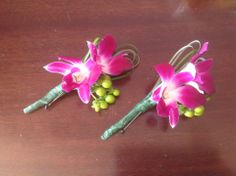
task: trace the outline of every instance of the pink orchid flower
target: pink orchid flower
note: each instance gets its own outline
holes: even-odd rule
[[[156,107],[158,115],[165,117],[169,117],[169,122],[172,128],[174,128],[177,124],[179,120],[179,117],[178,104],[181,104],[191,109],[199,106],[204,104],[206,101],[205,96],[192,86],[186,84],[194,80],[194,78],[190,72],[182,72],[176,73],[174,72],[174,68],[169,64],[159,64],[161,65],[156,65],[155,68],[156,72],[160,75],[162,82],[156,89],[153,93],[152,96],[153,101],[157,103]]]
[[[90,100],[91,92],[91,87],[98,79],[102,72],[100,67],[93,61],[89,59],[84,64],[80,59],[76,58],[57,58],[61,61],[58,61],[50,63],[43,68],[49,72],[54,73],[58,73],[63,75],[62,84],[62,88],[65,92],[69,92],[75,89],[77,90],[79,96],[82,101],[83,102],[87,104]]]
[[[91,59],[97,63],[101,68],[103,73],[110,74],[108,75],[116,76],[121,74],[126,71],[130,70],[132,68],[132,64],[130,62],[125,56],[125,54],[121,54],[114,56],[113,57],[114,50],[115,52],[116,45],[115,41],[113,37],[109,35],[107,35],[99,42],[98,46],[97,46],[90,42],[87,42],[88,47],[90,52]]]
[[[199,52],[194,55],[191,60],[182,71],[185,71],[190,72],[195,79],[190,83],[189,84],[202,91],[209,95],[211,95],[215,92],[215,88],[213,78],[210,72],[212,68],[213,63],[213,59],[206,59],[201,56],[208,50],[208,42],[205,42]]]

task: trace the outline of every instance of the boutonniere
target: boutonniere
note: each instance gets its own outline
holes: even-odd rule
[[[215,88],[211,72],[213,61],[213,59],[207,59],[202,56],[208,49],[208,41],[202,45],[199,41],[194,41],[183,47],[170,59],[169,63],[158,64],[153,67],[159,77],[155,85],[148,95],[140,102],[125,116],[119,121],[104,132],[100,139],[106,140],[119,131],[123,132],[133,121],[143,113],[156,105],[156,109],[157,115],[168,118],[170,126],[173,128],[178,124],[180,116],[190,118],[202,116],[204,112],[206,103],[215,92]]]
[[[97,113],[102,109],[107,109],[109,105],[114,103],[116,99],[120,94],[120,91],[112,86],[112,82],[117,79],[121,79],[126,77],[139,63],[140,58],[135,47],[131,45],[127,45],[123,48],[117,49],[115,40],[111,35],[107,35],[102,38],[97,38],[92,42],[87,41],[88,52],[84,58],[58,57],[58,61],[51,62],[43,68],[51,73],[57,73],[62,75],[62,82],[58,85],[52,89],[43,97],[35,102],[24,109],[24,113],[29,113],[36,110],[41,107],[47,108],[55,101],[62,96],[74,90],[76,90],[80,99],[83,103],[87,104],[92,101],[91,106]]]

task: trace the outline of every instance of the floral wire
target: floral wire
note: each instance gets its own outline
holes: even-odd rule
[[[179,63],[179,60],[184,52],[189,49],[193,49],[193,47],[189,45],[182,47],[177,53],[173,60],[172,59],[172,64],[170,61],[169,63],[175,67],[176,66],[174,65]]]
[[[118,80],[126,77],[129,76],[130,73],[139,65],[140,61],[140,57],[137,51],[137,49],[134,45],[130,44],[128,44],[122,47],[125,49],[122,49],[121,47],[115,52],[114,56],[124,53],[126,53],[127,57],[127,59],[129,59],[132,64],[132,68],[126,72],[118,76],[112,77],[112,80]]]
[[[192,48],[192,46],[187,45],[183,47],[176,52],[172,57],[169,62],[169,64],[173,65],[174,67],[175,62],[179,59],[183,52],[188,48]]]
[[[200,41],[196,40],[195,40],[191,42],[185,46],[179,49],[174,55],[169,62],[170,64],[174,66],[174,65],[183,53],[189,48],[191,48],[193,51],[194,47],[193,45],[195,44],[198,44],[198,49],[197,47],[196,51],[199,51],[201,47],[201,45]]]
[[[200,41],[196,40],[195,40],[191,42],[187,45],[188,47],[188,45],[192,47],[192,50],[187,53],[186,52],[186,56],[185,54],[184,57],[179,61],[175,67],[176,72],[177,71],[181,70],[188,61],[188,59],[196,53],[199,52],[200,48],[201,48],[201,44]],[[198,48],[196,49],[195,50],[193,45],[195,44],[198,44]],[[187,49],[186,47],[185,52]],[[182,54],[184,51],[181,53]],[[181,65],[182,63],[182,67]]]
[[[182,60],[179,61],[175,67],[176,71],[178,71],[182,69],[186,63],[184,64],[185,61],[191,57],[189,56],[193,56],[193,54],[197,51],[194,49],[192,50],[185,55]],[[183,64],[181,67],[182,62]]]
[[[126,126],[122,129],[121,130],[122,135],[130,125],[140,116],[141,113],[142,115],[142,112],[139,112]]]
[[[199,40],[195,40],[191,42],[187,45],[189,45],[193,46],[194,44],[198,44],[198,48],[195,50],[199,51],[201,48],[201,42]]]
[[[191,42],[185,46],[179,49],[172,57],[169,62],[169,64],[173,65],[176,71],[179,71],[178,67],[180,67],[180,70],[186,63],[185,61],[190,58],[190,56],[194,55],[194,54],[200,50],[201,46],[201,45],[200,41],[196,40],[195,40]],[[153,92],[157,86],[161,83],[160,77],[159,77],[151,92]],[[184,55],[184,56],[180,61],[179,59],[182,54],[188,49],[191,48],[191,51],[190,51]],[[197,49],[194,49],[194,44],[197,44],[198,45]],[[184,65],[181,68],[180,66],[182,64]]]
[[[126,45],[119,47],[115,53],[114,56],[116,56],[123,53],[126,53],[128,58],[132,63],[133,64],[132,69],[136,68],[139,65],[140,61],[140,56],[139,56],[137,48],[134,45],[130,44],[126,44]],[[132,54],[132,58],[130,55],[128,54]]]
[[[60,92],[55,99],[54,99],[50,102],[44,105],[46,106],[43,108],[48,109],[48,107],[52,105],[53,101],[54,102],[65,94],[64,92]]]

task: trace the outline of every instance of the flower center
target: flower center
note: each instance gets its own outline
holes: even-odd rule
[[[166,99],[170,98],[169,92],[165,90],[163,93],[163,98]]]
[[[79,83],[83,81],[86,77],[85,75],[80,72],[76,72],[72,74],[74,82]]]
[[[83,81],[87,78],[89,77],[90,73],[87,67],[83,64],[78,64],[73,66],[76,66],[74,67],[79,69],[76,71],[77,72],[72,73],[73,81],[77,83],[81,83]]]

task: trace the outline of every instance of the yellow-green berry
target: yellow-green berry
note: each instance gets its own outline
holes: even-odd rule
[[[186,107],[182,105],[178,105],[180,106],[178,107],[180,115],[183,115],[185,113],[186,109]]]
[[[189,117],[187,118],[192,118],[194,116],[194,112],[193,111],[188,109],[188,110],[185,111],[184,116]]]
[[[100,111],[100,107],[95,107],[95,112],[99,112]]]
[[[109,87],[110,89],[112,85],[112,81],[110,80],[103,80],[102,84],[102,88],[103,87],[108,89]]]
[[[101,97],[104,96],[105,96],[106,92],[106,90],[102,87],[98,87],[95,91],[96,94]]]
[[[204,106],[198,106],[200,107],[196,107],[194,110],[194,115],[197,116],[202,116],[204,114],[205,108]]]
[[[108,95],[105,97],[105,101],[110,104],[114,103],[115,101],[115,97],[112,95]]]
[[[92,105],[95,105],[96,104],[96,100],[93,100],[92,103]]]
[[[120,94],[120,90],[116,89],[113,90],[113,95],[115,96],[119,96]]]
[[[106,101],[100,101],[100,108],[103,109],[107,109],[108,107],[108,105]]]

